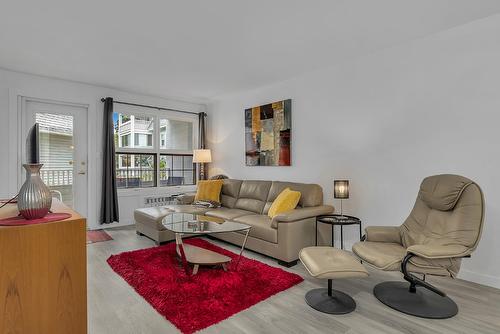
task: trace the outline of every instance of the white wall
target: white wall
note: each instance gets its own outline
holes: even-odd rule
[[[345,212],[361,217],[365,225],[400,225],[413,206],[420,182],[425,176],[441,173],[457,173],[477,181],[483,188],[487,204],[485,227],[481,243],[471,259],[465,259],[461,277],[500,288],[500,268],[497,263],[500,252],[500,154],[500,15],[491,17],[376,53],[340,66],[300,76],[290,80],[254,90],[220,97],[209,109],[209,134],[214,160],[211,173],[224,173],[235,178],[283,180],[321,183],[325,192],[325,202],[332,203],[333,180],[339,178],[351,179],[351,198],[344,203]],[[292,98],[292,167],[245,167],[244,162],[244,108]],[[353,229],[348,232],[349,243],[354,242],[358,232]]]
[[[0,164],[0,198],[7,198],[16,194],[18,190],[17,176],[21,168],[17,162],[17,100],[16,95],[88,105],[89,136],[88,159],[88,176],[90,180],[88,214],[88,226],[95,228],[99,226],[98,221],[100,206],[102,151],[102,117],[103,103],[99,100],[103,97],[110,96],[118,100],[197,112],[205,110],[205,104],[194,102],[183,102],[139,95],[102,87],[24,74],[0,69],[0,113],[1,117],[0,126],[0,156],[3,160]],[[142,200],[144,195],[160,193],[164,194],[170,190],[148,189],[144,190],[129,191],[119,199],[120,209],[120,225],[133,223],[132,213],[134,208],[144,206]],[[170,191],[179,191],[171,189]]]

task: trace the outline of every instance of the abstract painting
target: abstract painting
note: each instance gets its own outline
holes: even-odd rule
[[[291,166],[291,99],[289,99],[247,109],[245,111],[245,142],[246,166]]]

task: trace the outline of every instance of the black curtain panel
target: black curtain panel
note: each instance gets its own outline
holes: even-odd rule
[[[207,114],[203,112],[201,112],[197,115],[199,115],[199,148],[201,149],[205,149],[206,141],[205,134],[206,130],[205,125],[206,127],[205,122]]]
[[[205,112],[201,112],[198,114],[199,118],[199,148],[201,149],[205,149],[206,147],[206,118],[207,114]],[[200,180],[201,178],[201,167],[198,171],[198,176]],[[205,175],[206,173],[206,164],[204,164]]]
[[[107,97],[104,102],[104,122],[103,126],[104,130],[103,137],[104,144],[103,161],[102,197],[101,212],[101,224],[107,224],[119,221],[118,201],[116,184],[115,163],[114,131],[113,116],[113,100],[111,97]]]

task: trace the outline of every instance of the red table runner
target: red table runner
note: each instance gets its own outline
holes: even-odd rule
[[[3,219],[0,219],[0,226],[12,226],[29,225],[46,223],[51,222],[58,221],[70,218],[72,214],[66,213],[48,213],[45,217],[37,219],[30,220],[26,220],[25,218],[21,216],[11,217]]]

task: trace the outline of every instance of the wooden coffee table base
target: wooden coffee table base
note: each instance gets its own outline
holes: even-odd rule
[[[186,262],[194,265],[193,268],[192,275],[196,275],[198,271],[200,265],[208,265],[210,266],[221,265],[225,272],[227,269],[227,263],[231,261],[230,257],[202,248],[195,246],[187,244],[182,244],[181,246],[183,249],[185,256]],[[182,258],[182,253],[181,255],[179,244],[177,244],[177,251],[178,255]]]
[[[188,276],[197,274],[200,265],[221,265],[224,271],[227,271],[227,263],[233,260],[232,258],[203,248],[183,243],[182,237],[182,233],[175,233],[176,243],[176,251],[178,256],[179,256],[185,271]],[[238,266],[249,235],[250,228],[247,228],[242,246],[238,257],[234,266],[234,270],[236,270]],[[189,263],[194,265],[192,272],[190,272]]]

